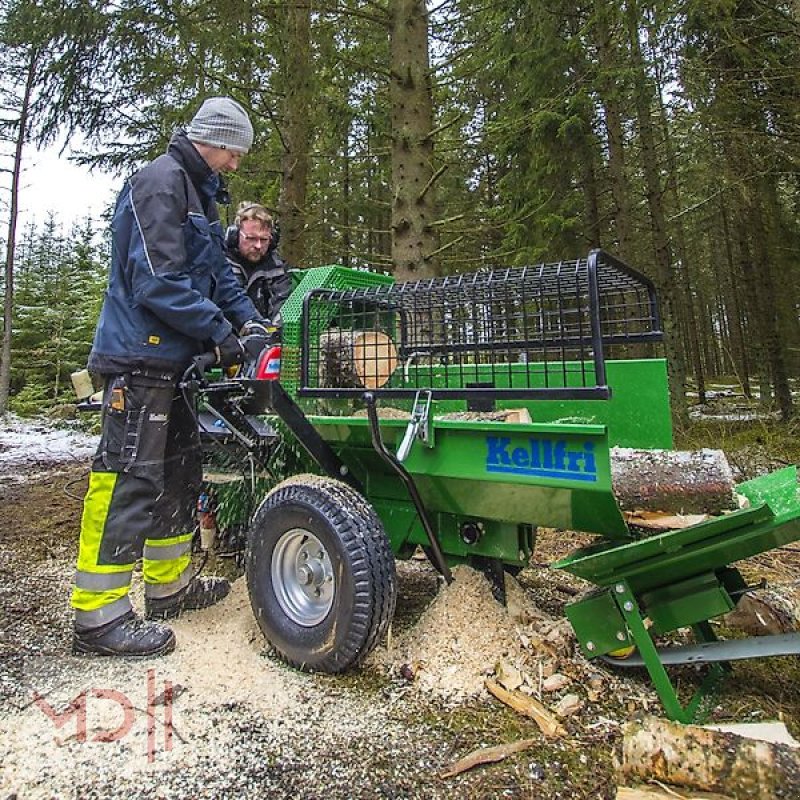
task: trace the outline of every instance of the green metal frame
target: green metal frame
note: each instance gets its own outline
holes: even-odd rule
[[[302,325],[303,300],[308,292],[319,288],[343,289],[385,285],[395,283],[391,276],[364,270],[356,270],[334,265],[306,269],[292,276],[294,289],[281,309],[282,323],[281,383],[290,395],[296,395],[299,387]]]
[[[527,408],[534,422],[562,424],[571,422],[606,426],[609,445],[636,448],[669,449],[673,448],[673,436],[667,377],[666,361],[661,358],[648,359],[606,360],[606,375],[613,394],[606,400],[531,400],[509,400],[502,402],[502,408]],[[499,380],[496,388],[518,388],[530,383],[535,386],[544,386],[544,375],[535,369],[529,377],[526,371],[528,365],[518,364],[510,367],[512,379],[509,386]],[[436,407],[438,413],[467,410],[465,401],[439,400]],[[574,376],[574,385],[579,385],[580,370],[572,363],[568,374]],[[476,365],[477,378],[480,382],[482,365]],[[557,372],[550,376],[551,385],[560,376]],[[485,366],[487,381],[490,374],[489,368]],[[439,381],[443,386],[445,382],[442,376]],[[437,374],[434,372],[434,388]]]
[[[505,526],[533,525],[595,531],[611,538],[627,539],[629,531],[611,491],[610,454],[604,426],[571,424],[516,424],[497,422],[432,419],[427,444],[415,443],[404,465],[414,478],[427,509],[434,514],[449,515],[461,522],[481,520],[488,530],[506,530]],[[405,490],[372,447],[366,418],[309,416],[312,424],[364,486],[366,494],[381,516],[396,553],[407,543],[418,543],[419,529],[407,521],[396,505],[408,502]],[[442,516],[444,550],[457,558],[473,554],[490,555],[477,545],[467,549]],[[405,420],[381,420],[381,431],[387,447],[397,446],[407,426]],[[514,565],[521,562],[514,535],[506,535],[506,546],[492,545],[490,554]]]
[[[669,718],[686,723],[703,718],[705,703],[728,668],[724,663],[714,664],[688,704],[683,706],[658,654],[652,636],[691,626],[698,642],[716,641],[715,635],[708,621],[732,609],[746,585],[737,571],[725,565],[800,539],[800,495],[797,484],[797,467],[790,467],[740,485],[736,488],[753,506],[691,527],[618,546],[606,544],[580,550],[553,565],[605,587],[595,596],[573,603],[565,610],[587,659],[608,654],[633,644],[638,650]]]

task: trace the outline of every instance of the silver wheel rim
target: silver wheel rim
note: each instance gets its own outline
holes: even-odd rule
[[[296,624],[306,627],[317,625],[326,617],[332,607],[335,594],[335,583],[329,554],[318,538],[305,529],[295,528],[284,533],[277,543],[272,555],[271,566],[271,577],[277,601],[284,613]]]

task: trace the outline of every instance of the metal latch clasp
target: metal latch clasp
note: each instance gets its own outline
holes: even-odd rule
[[[404,462],[409,454],[415,438],[419,438],[422,442],[427,444],[430,439],[430,430],[429,426],[430,416],[430,408],[432,400],[432,394],[430,390],[421,390],[416,393],[411,417],[402,440],[397,450],[395,458],[400,462]]]

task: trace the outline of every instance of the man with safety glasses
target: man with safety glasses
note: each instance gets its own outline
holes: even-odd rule
[[[280,309],[290,294],[291,282],[284,263],[277,254],[278,235],[272,217],[267,208],[257,203],[243,201],[238,207],[234,223],[226,232],[226,256],[232,270],[262,316],[271,322],[271,326],[280,329],[281,323]]]

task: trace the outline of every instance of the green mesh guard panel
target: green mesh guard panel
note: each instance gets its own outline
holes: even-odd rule
[[[290,395],[295,395],[299,385],[301,349],[301,322],[304,298],[309,291],[316,289],[357,289],[375,286],[392,284],[394,280],[391,276],[333,265],[304,270],[292,276],[296,286],[282,308],[283,332],[281,367],[281,383]]]

